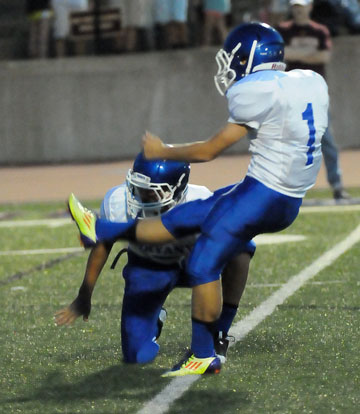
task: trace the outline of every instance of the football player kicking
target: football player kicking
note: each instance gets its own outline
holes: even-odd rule
[[[192,287],[192,331],[191,354],[164,375],[177,376],[207,372],[218,372],[218,360],[214,351],[213,330],[221,311],[221,290],[220,275],[226,263],[237,254],[244,251],[251,239],[261,233],[276,232],[287,228],[296,218],[306,191],[314,185],[321,163],[321,139],[327,127],[328,99],[327,85],[321,75],[309,70],[294,70],[285,72],[283,39],[275,29],[263,23],[248,23],[236,27],[228,36],[222,49],[217,53],[216,58],[219,68],[215,78],[216,87],[221,94],[226,94],[230,116],[225,127],[208,140],[172,146],[164,144],[158,137],[146,133],[143,141],[145,157],[149,159],[160,158],[192,162],[203,162],[212,160],[224,150],[247,135],[250,139],[249,151],[252,155],[246,176],[242,181],[219,194],[220,190],[207,200],[207,204],[212,204],[211,208],[202,212],[204,216],[201,226],[201,232],[187,260],[186,269]],[[194,201],[177,206],[160,217],[116,223],[100,220],[84,209],[74,196],[69,197],[69,206],[84,241],[93,244],[100,240],[129,239],[145,243],[166,242],[198,230],[193,219],[202,209],[202,201]],[[240,298],[240,287],[234,278],[230,277],[232,300]],[[90,228],[83,223],[86,217],[90,218]],[[227,292],[223,291],[223,300],[228,302]],[[193,370],[194,365],[202,370]]]
[[[121,327],[122,349],[125,363],[144,363],[152,361],[159,351],[158,339],[167,313],[162,306],[170,292],[176,287],[190,287],[184,268],[186,258],[197,236],[191,235],[172,242],[158,245],[130,243],[127,249],[122,250],[114,260],[112,268],[116,265],[119,255],[127,251],[128,261],[123,270],[125,285],[122,308]],[[134,161],[133,168],[128,171],[126,182],[109,190],[105,196],[101,206],[101,217],[116,222],[123,222],[131,218],[144,218],[157,216],[179,204],[197,199],[203,199],[203,209],[210,208],[211,204],[206,207],[206,199],[213,194],[206,187],[189,184],[190,165],[186,162],[155,160],[147,160],[141,152]],[[57,325],[72,324],[80,315],[87,322],[91,308],[91,298],[94,287],[112,249],[113,241],[96,244],[90,252],[84,278],[77,297],[70,305],[56,313],[56,321]],[[237,307],[230,303],[225,303],[223,307],[223,320],[219,322],[215,334],[216,350],[222,362],[225,362],[229,339],[227,335],[230,324],[228,315],[236,312]],[[223,277],[224,289],[230,273],[237,272],[240,284],[245,288],[250,258],[255,249],[255,244],[249,243],[247,252],[232,259],[224,271]],[[198,217],[199,222],[204,217]]]

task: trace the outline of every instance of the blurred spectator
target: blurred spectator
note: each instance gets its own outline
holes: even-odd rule
[[[53,36],[55,40],[55,53],[57,57],[62,57],[68,54],[67,46],[68,38],[70,31],[70,13],[73,11],[81,11],[89,9],[89,0],[51,0],[54,13],[54,27]],[[79,40],[75,44],[75,55],[83,55],[85,52],[85,40]]]
[[[294,19],[280,23],[277,28],[284,38],[285,44],[285,57],[287,64],[287,70],[298,69],[311,69],[325,77],[325,66],[330,61],[332,44],[329,30],[323,25],[311,20],[312,0],[290,0],[291,12]],[[329,116],[329,125],[322,139],[322,150],[327,171],[327,175],[328,181],[333,190],[333,195],[335,199],[345,199],[350,197],[343,188],[342,179],[342,175],[339,164],[338,152],[333,135]]]
[[[49,38],[52,12],[51,11],[50,0],[26,0],[26,11],[30,24],[30,28],[28,48],[28,56],[31,58],[44,58],[48,57],[49,45]]]
[[[218,44],[223,44],[226,38],[228,32],[226,24],[226,15],[230,13],[231,7],[230,0],[205,0],[204,5],[204,15],[205,19],[204,24],[204,46],[210,45],[214,43]],[[216,36],[216,41],[214,42],[214,33]]]
[[[258,12],[258,20],[265,23],[270,24],[271,20],[272,4],[272,0],[261,0]]]
[[[105,4],[106,7],[112,8],[120,10],[121,26],[121,30],[118,36],[114,38],[114,41],[113,48],[116,52],[120,52],[124,50],[125,48],[125,40],[124,19],[124,4],[125,0],[108,0]]]
[[[189,0],[188,9],[188,41],[189,45],[194,46],[199,46],[203,44],[203,29],[204,21],[203,0]]]
[[[153,0],[123,0],[122,11],[124,12],[122,13],[125,32],[125,50],[129,52],[139,50],[150,50],[153,46],[152,28],[153,24]]]
[[[188,46],[188,32],[187,28],[188,14],[188,0],[155,0],[155,20],[158,32],[158,48],[162,49],[165,48],[176,48]]]
[[[279,24],[279,23],[287,18],[289,14],[288,0],[271,0],[270,15],[269,25],[275,26]]]

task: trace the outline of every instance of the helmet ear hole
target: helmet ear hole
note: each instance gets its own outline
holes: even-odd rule
[[[245,66],[247,62],[247,59],[246,58],[242,58],[240,61],[240,65],[241,65]]]

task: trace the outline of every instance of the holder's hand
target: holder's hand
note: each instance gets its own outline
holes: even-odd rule
[[[83,321],[87,322],[91,309],[91,298],[83,298],[78,296],[68,307],[61,309],[55,313],[55,323],[59,326],[72,324],[78,317],[83,316]]]

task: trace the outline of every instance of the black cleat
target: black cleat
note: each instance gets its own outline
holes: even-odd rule
[[[352,197],[342,188],[338,188],[333,191],[333,196],[335,200],[348,200]]]
[[[215,334],[214,339],[214,344],[215,352],[217,356],[220,360],[223,365],[226,361],[226,357],[229,344],[230,341],[235,342],[235,338],[233,336],[229,336],[223,332],[221,331],[220,331]]]

